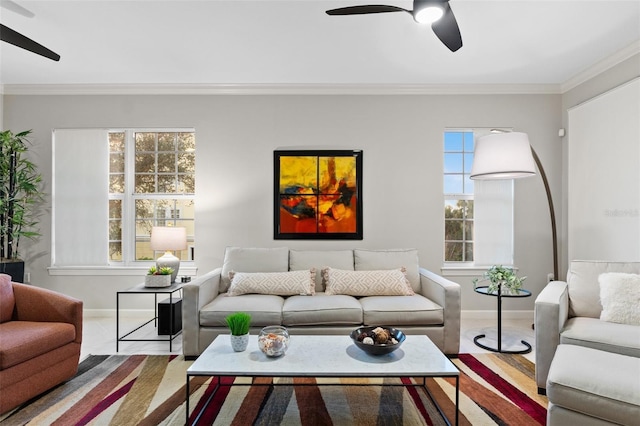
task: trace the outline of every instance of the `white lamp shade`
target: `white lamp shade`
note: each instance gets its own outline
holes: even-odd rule
[[[474,157],[470,178],[479,180],[496,179],[512,179],[533,176],[537,173],[527,134],[518,132],[498,133],[481,137],[475,142]]]
[[[153,227],[151,233],[150,245],[152,250],[161,251],[168,251],[183,250],[187,249],[187,241],[186,228],[182,227]]]

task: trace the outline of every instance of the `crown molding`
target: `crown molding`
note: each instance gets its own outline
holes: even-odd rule
[[[3,84],[4,95],[472,95],[505,94],[560,94],[560,86],[555,84],[435,84],[413,85],[391,84],[53,84],[35,85]]]
[[[561,91],[563,94],[615,66],[635,55],[640,53],[640,39],[610,56],[596,63],[592,66],[576,75],[560,85]]]

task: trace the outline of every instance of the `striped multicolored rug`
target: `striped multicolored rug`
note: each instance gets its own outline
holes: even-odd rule
[[[235,425],[244,426],[249,424],[270,425],[362,425],[379,424],[402,425],[443,425],[444,421],[423,390],[406,385],[415,382],[410,378],[388,379],[351,379],[338,381],[339,385],[325,385],[329,379],[259,378],[250,383],[249,379],[227,378],[222,383],[243,383],[249,386],[221,387],[205,410],[200,424]],[[185,423],[185,384],[186,370],[191,363],[178,356],[113,355],[109,356],[91,356],[82,362],[75,378],[32,401],[4,418],[1,425],[180,425]],[[461,354],[454,362],[462,372],[460,380],[460,425],[545,425],[547,399],[539,395],[533,378],[534,365],[521,355],[489,354]],[[454,419],[455,380],[451,379],[428,379],[427,386],[449,419]],[[211,395],[212,385],[210,378],[193,377],[190,407],[199,411]],[[397,383],[402,386],[380,386]]]

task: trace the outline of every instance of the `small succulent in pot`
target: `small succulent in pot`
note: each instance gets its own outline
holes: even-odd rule
[[[482,279],[476,278],[473,281],[475,287],[479,282],[488,281],[490,282],[487,288],[487,293],[496,293],[501,285],[501,292],[507,294],[515,294],[522,288],[522,284],[527,277],[518,277],[512,268],[505,267],[501,265],[493,265],[490,269],[484,272]]]
[[[229,328],[232,335],[236,336],[240,336],[245,335],[249,333],[251,319],[251,315],[247,313],[243,312],[236,312],[225,317],[225,320]]]
[[[169,267],[162,267],[158,269],[156,266],[152,266],[148,269],[147,275],[170,275],[174,272],[173,268]]]

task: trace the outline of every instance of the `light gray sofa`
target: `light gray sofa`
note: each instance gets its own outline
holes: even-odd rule
[[[553,281],[546,286],[535,300],[535,335],[536,341],[535,364],[535,375],[539,393],[545,393],[550,365],[559,344],[576,345],[627,356],[640,357],[640,326],[604,321],[599,318],[603,309],[600,299],[600,287],[598,279],[601,274],[609,272],[620,272],[640,275],[640,262],[571,261],[566,281]],[[609,365],[605,367],[615,369],[617,365]],[[606,374],[605,368],[602,373]]]
[[[406,334],[425,334],[446,354],[453,356],[459,353],[460,327],[460,285],[419,267],[417,250],[292,250],[285,248],[248,248],[230,247],[226,249],[223,265],[195,279],[183,287],[183,355],[189,358],[197,357],[220,334],[229,334],[224,318],[232,312],[243,311],[252,314],[251,334],[257,334],[262,327],[269,325],[285,325],[291,334],[346,334],[361,325],[383,325],[399,328]],[[328,295],[324,292],[326,284],[320,272],[325,267],[346,271],[392,270],[403,267],[415,295],[381,295],[357,297],[341,294]],[[300,295],[246,294],[235,296],[227,296],[230,283],[229,272],[245,273],[303,271],[312,269],[317,270],[314,295]]]

